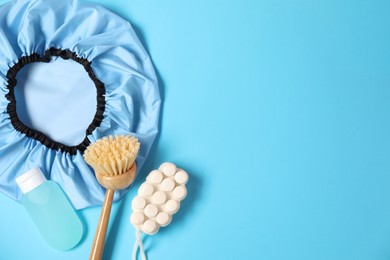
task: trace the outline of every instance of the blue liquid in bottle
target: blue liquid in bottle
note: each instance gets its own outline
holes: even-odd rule
[[[52,181],[48,181],[39,169],[35,168],[17,178],[16,181],[24,194],[22,199],[22,203],[41,234],[49,245],[60,250],[69,250],[78,244],[82,237],[83,233],[83,226],[78,216],[62,190],[59,185]]]

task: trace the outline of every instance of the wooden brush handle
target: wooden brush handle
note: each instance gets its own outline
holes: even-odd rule
[[[108,189],[107,189],[104,202],[102,209],[95,236],[91,251],[90,258],[88,259],[93,260],[101,260],[102,258],[104,247],[107,230],[113,199],[114,194],[114,190]]]

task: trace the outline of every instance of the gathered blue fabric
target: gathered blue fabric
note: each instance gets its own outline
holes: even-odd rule
[[[105,190],[96,180],[93,170],[85,162],[82,156],[87,145],[107,135],[132,134],[140,140],[141,147],[137,162],[138,170],[142,167],[158,131],[158,122],[161,102],[157,80],[151,60],[128,22],[113,13],[98,5],[74,0],[16,0],[0,7],[0,192],[16,200],[20,200],[22,195],[14,179],[33,167],[40,167],[47,178],[56,182],[61,186],[76,209],[101,204],[104,198]],[[86,73],[87,77],[80,77],[79,85],[73,85],[71,90],[78,105],[62,107],[67,114],[72,125],[65,127],[56,116],[56,110],[43,106],[38,102],[28,108],[28,113],[35,115],[47,115],[47,125],[38,126],[46,120],[35,121],[36,128],[27,125],[24,119],[23,110],[16,106],[19,97],[15,93],[26,74],[21,69],[29,64],[42,63],[49,65],[60,60],[68,60],[83,69],[70,72],[67,68],[72,65],[62,61],[58,63],[62,71],[48,75],[42,74],[46,69],[29,70],[32,75],[28,75],[28,100],[38,100],[47,94],[48,101],[60,96],[69,104],[72,99],[66,95],[70,90],[66,89],[54,90],[42,83],[47,76],[53,84],[58,80],[62,85],[67,78],[77,78],[77,73]],[[95,86],[95,99],[91,106],[90,88],[83,87],[89,79],[89,87]],[[92,115],[91,122],[85,125],[86,113]],[[119,199],[127,190],[115,193],[115,199]]]

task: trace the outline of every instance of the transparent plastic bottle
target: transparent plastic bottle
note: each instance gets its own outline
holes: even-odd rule
[[[52,181],[47,180],[39,168],[35,168],[15,179],[23,194],[22,203],[46,242],[54,248],[61,250],[69,250],[78,244],[82,237],[83,233],[83,226],[78,216],[62,190],[58,184]]]

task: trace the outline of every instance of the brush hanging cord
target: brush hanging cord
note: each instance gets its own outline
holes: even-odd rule
[[[135,235],[136,239],[134,246],[132,260],[137,260],[137,256],[138,248],[140,249],[141,259],[143,260],[147,260],[145,252],[144,247],[141,236],[141,231],[140,229],[136,229]]]
[[[0,107],[0,192],[16,200],[20,200],[22,195],[14,179],[31,168],[39,167],[47,174],[47,178],[55,181],[61,186],[76,209],[102,204],[105,192],[96,179],[93,171],[85,162],[82,155],[88,145],[107,135],[125,135],[130,134],[138,138],[142,146],[137,161],[137,169],[141,168],[158,131],[158,121],[161,101],[156,77],[151,60],[128,22],[113,13],[98,5],[78,0],[15,0],[0,7]],[[121,197],[127,190],[116,192],[115,198]]]

